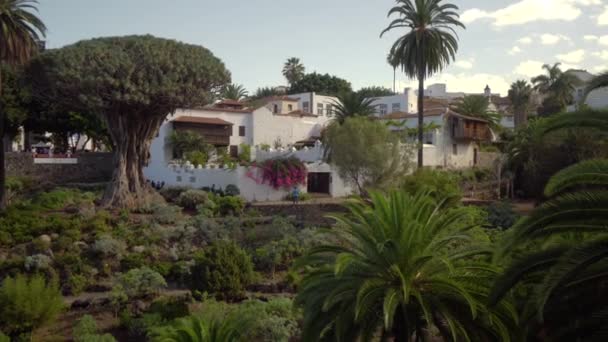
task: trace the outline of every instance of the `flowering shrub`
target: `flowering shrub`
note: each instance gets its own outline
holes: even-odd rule
[[[307,176],[307,171],[306,167],[302,161],[294,157],[288,158],[270,159],[258,164],[252,164],[252,168],[247,172],[247,176],[254,180],[259,184],[267,184],[276,189],[285,188],[290,188],[297,185],[306,184]],[[253,172],[257,168],[259,172]]]

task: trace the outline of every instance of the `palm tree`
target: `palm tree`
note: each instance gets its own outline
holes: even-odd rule
[[[500,118],[499,114],[495,112],[489,110],[489,100],[486,96],[482,95],[468,95],[458,102],[453,108],[457,113],[486,120],[493,126],[495,127],[499,124]]]
[[[365,98],[357,93],[349,92],[337,96],[338,101],[334,101],[334,119],[338,121],[341,125],[346,118],[357,116],[372,116],[375,112],[375,107],[373,104],[374,98]]]
[[[394,55],[392,51],[387,55],[387,63],[392,67],[394,71],[393,84],[393,93],[396,93],[396,71],[399,65],[399,59]]]
[[[305,73],[305,66],[301,63],[299,58],[293,57],[288,59],[284,65],[282,73],[287,80],[290,86],[292,85],[303,77]]]
[[[551,107],[549,111],[564,111],[568,104],[572,103],[574,99],[573,93],[576,85],[580,82],[576,76],[567,72],[563,72],[560,68],[561,63],[556,63],[553,65],[543,64],[543,69],[547,71],[547,75],[539,75],[533,78],[532,81],[534,88],[546,96],[545,100],[543,102],[543,107]]]
[[[229,315],[222,319],[217,318],[206,320],[200,317],[194,316],[178,319],[172,326],[159,328],[153,334],[153,341],[158,342],[236,342],[241,341],[248,329],[248,323],[234,315]]]
[[[248,93],[246,89],[242,85],[238,84],[228,84],[224,89],[222,93],[222,98],[232,100],[239,101],[247,97]]]
[[[418,167],[423,167],[423,143],[424,105],[423,101],[424,93],[424,80],[445,67],[454,60],[458,47],[457,35],[453,27],[466,27],[459,21],[458,6],[449,3],[443,4],[443,0],[396,0],[397,5],[388,12],[388,16],[398,15],[380,35],[382,37],[385,33],[394,29],[404,29],[408,31],[395,42],[391,49],[391,53],[397,57],[402,68],[408,77],[418,79],[419,86],[418,95],[418,138],[419,142],[418,153]]]
[[[470,211],[463,207],[444,207],[445,200],[437,202],[427,193],[409,194],[405,192],[394,191],[386,195],[371,191],[369,203],[356,199],[347,204],[348,214],[332,217],[340,223],[330,231],[326,243],[313,249],[295,263],[295,267],[304,273],[295,302],[304,308],[303,341],[333,340],[346,341],[368,341],[381,336],[381,340],[412,341],[426,340],[431,329],[436,328],[446,341],[467,341],[510,340],[510,330],[515,320],[509,302],[504,300],[491,311],[486,310],[485,302],[495,271],[484,259],[474,257],[487,252],[489,247],[481,246],[476,247],[472,244]]]
[[[0,0],[0,63],[14,64],[21,64],[29,60],[34,53],[38,50],[38,45],[45,34],[46,28],[42,21],[32,12],[37,12],[37,6],[38,2],[35,0]],[[5,172],[4,165],[5,153],[4,140],[3,142],[5,119],[4,114],[0,109],[0,210],[4,209],[6,205],[5,190]],[[0,95],[2,91],[2,76],[0,71]]]
[[[552,177],[545,188],[545,196],[550,199],[515,225],[497,252],[497,259],[515,257],[503,275],[496,281],[490,300],[498,300],[512,289],[522,285],[531,288],[521,316],[532,334],[542,330],[548,340],[605,340],[607,336],[604,328],[608,323],[608,301],[598,294],[605,292],[604,285],[608,279],[608,194],[608,159],[597,159],[584,161],[564,169]],[[545,134],[559,129],[577,127],[594,127],[608,130],[608,112],[594,111],[585,111],[556,116],[545,122],[542,129]]]
[[[511,101],[514,114],[514,124],[516,128],[526,124],[528,119],[528,112],[530,108],[531,99],[532,95],[532,87],[527,81],[523,80],[519,80],[511,84],[508,94],[508,97]]]

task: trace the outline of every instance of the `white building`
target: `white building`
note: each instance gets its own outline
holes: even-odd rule
[[[472,167],[478,165],[479,142],[492,140],[492,135],[487,121],[477,118],[461,115],[452,111],[444,102],[431,99],[426,99],[425,103],[424,122],[425,126],[433,124],[434,128],[424,133],[424,165],[428,166],[454,169]],[[417,114],[405,113],[391,113],[380,120],[389,120],[400,125],[393,125],[390,129],[406,134],[405,128],[414,129],[418,127],[418,121]],[[415,137],[410,138],[415,141]]]
[[[392,113],[399,112],[413,113],[417,112],[417,105],[418,97],[413,89],[409,88],[405,88],[403,93],[390,96],[386,96],[374,98],[372,104],[376,110],[376,116],[382,117]]]
[[[585,70],[578,70],[572,69],[565,72],[575,75],[579,79],[580,83],[576,85],[575,89],[572,94],[574,99],[575,104],[568,107],[568,111],[575,111],[577,108],[583,101],[585,90],[588,84],[595,76]],[[608,87],[604,87],[590,92],[584,102],[584,104],[594,109],[603,109],[608,108]]]
[[[449,100],[453,100],[467,96],[472,95],[476,95],[495,96],[500,97],[500,93],[492,93],[488,84],[482,93],[476,93],[454,92],[447,92],[447,85],[443,83],[437,83],[428,86],[424,91],[424,96],[427,97],[441,99]]]
[[[299,109],[303,112],[315,115],[319,118],[320,121],[326,121],[333,116],[334,107],[338,100],[336,97],[330,96],[320,95],[313,92],[307,93],[293,94],[287,95],[291,98],[298,99],[298,103]]]

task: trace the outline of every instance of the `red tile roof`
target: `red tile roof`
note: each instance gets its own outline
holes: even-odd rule
[[[241,113],[248,114],[252,113],[253,109],[248,108],[238,109],[232,108],[226,107],[228,108],[214,107],[203,107],[199,108],[195,108],[202,111],[227,112],[230,113]]]
[[[299,98],[295,98],[287,96],[272,96],[264,99],[264,100],[269,101],[278,101],[295,102],[299,102]]]
[[[216,103],[215,105],[222,105],[239,106],[243,106],[245,105],[241,102],[237,100],[228,99],[224,99]]]
[[[172,121],[175,121],[173,122],[190,123],[200,124],[217,125],[233,125],[233,123],[217,118],[194,117],[192,116],[181,116]]]

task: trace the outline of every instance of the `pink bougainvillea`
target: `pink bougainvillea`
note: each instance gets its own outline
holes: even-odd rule
[[[302,185],[306,184],[307,176],[307,169],[303,162],[297,158],[291,157],[292,158],[270,159],[260,163],[252,163],[251,168],[247,171],[246,175],[255,181],[259,184],[267,184],[276,189],[285,188],[290,188],[297,185]]]

